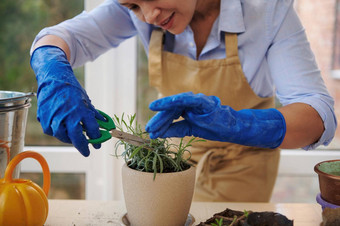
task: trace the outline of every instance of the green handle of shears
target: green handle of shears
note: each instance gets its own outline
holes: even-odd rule
[[[112,137],[109,131],[113,129],[116,129],[116,127],[111,117],[109,116],[105,113],[97,109],[97,110],[105,119],[105,121],[104,121],[97,119],[97,123],[98,123],[100,128],[102,128],[100,131],[101,135],[99,138],[93,139],[89,139],[88,142],[92,144],[99,144],[104,142],[108,140]]]

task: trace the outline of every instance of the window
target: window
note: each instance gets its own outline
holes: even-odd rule
[[[18,1],[4,0],[0,4],[1,15],[4,19],[0,21],[1,36],[0,41],[0,90],[6,90],[26,92],[36,91],[36,83],[35,76],[30,66],[30,60],[29,51],[33,40],[36,34],[44,27],[53,25],[78,14],[84,9],[84,4],[83,0],[76,0],[72,1],[62,0],[53,1],[33,0]],[[54,138],[43,134],[40,124],[36,119],[36,98],[32,98],[32,105],[29,111],[25,141],[26,145],[66,145]],[[84,68],[75,69],[75,74],[82,83],[84,80]]]
[[[332,76],[335,78],[340,79],[340,1],[338,0],[336,2],[335,13],[335,17],[334,36],[334,42],[333,40],[334,46],[333,50],[332,69]]]

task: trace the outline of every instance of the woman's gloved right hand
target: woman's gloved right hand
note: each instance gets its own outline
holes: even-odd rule
[[[53,136],[66,143],[72,143],[79,152],[86,157],[90,154],[87,138],[82,131],[86,131],[87,136],[92,139],[100,137],[99,126],[95,118],[103,120],[105,119],[96,111],[84,89],[80,85],[76,78],[64,52],[59,48],[55,46],[42,46],[34,50],[31,59],[31,67],[35,73],[38,84],[37,97],[38,101],[37,118],[46,134]],[[96,149],[100,148],[100,144],[93,145]]]
[[[276,148],[281,144],[285,136],[286,130],[286,123],[284,117],[281,112],[276,109],[245,109],[237,111],[226,105],[221,105],[220,99],[215,96],[207,96],[201,93],[197,94],[191,92],[187,92],[161,98],[152,102],[149,107],[154,111],[158,111],[157,114],[150,119],[146,126],[146,130],[152,139],[160,138],[175,137],[193,136],[216,141],[229,142],[249,146],[268,148]],[[183,120],[175,121],[182,115]]]

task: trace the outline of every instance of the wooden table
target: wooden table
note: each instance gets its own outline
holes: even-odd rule
[[[49,200],[49,214],[45,226],[79,226],[83,225],[90,226],[102,226],[107,225],[120,226],[124,225],[121,220],[122,216],[126,213],[126,210],[124,202],[116,201],[98,201],[76,200]],[[195,219],[193,226],[203,222],[217,212],[221,212],[227,208],[235,210],[270,211],[281,213],[290,219],[294,219],[294,226],[319,226],[322,221],[322,215],[321,207],[317,204],[293,203],[284,203],[280,204],[268,203],[231,203],[193,202],[190,212]]]

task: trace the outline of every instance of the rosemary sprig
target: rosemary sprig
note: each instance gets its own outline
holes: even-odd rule
[[[191,147],[193,142],[202,141],[195,138],[191,138],[188,143],[183,142],[183,137],[178,145],[170,143],[167,139],[150,139],[147,132],[144,132],[136,120],[136,115],[128,116],[126,121],[124,113],[121,117],[115,115],[113,119],[117,129],[122,131],[127,132],[145,139],[149,139],[151,141],[140,146],[136,146],[120,140],[115,143],[115,156],[123,158],[130,168],[145,172],[153,172],[155,178],[157,173],[163,173],[183,171],[190,168],[191,164],[188,162],[191,156],[191,154],[187,147]],[[123,146],[123,150],[121,154],[118,153],[120,146]],[[188,158],[184,157],[186,153],[188,153]]]

